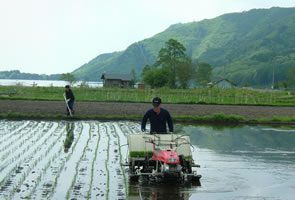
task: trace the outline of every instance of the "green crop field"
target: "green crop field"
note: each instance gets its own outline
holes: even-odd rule
[[[126,102],[151,102],[153,97],[158,96],[162,98],[163,102],[168,103],[200,104],[218,104],[241,105],[263,105],[286,106],[290,106],[295,105],[295,97],[286,91],[268,90],[244,89],[240,88],[232,89],[210,88],[178,89],[170,89],[166,88],[154,89],[132,89],[110,88],[72,88],[77,101],[103,101]],[[54,101],[63,100],[63,96],[64,88],[58,87],[35,87],[13,86],[0,86],[0,99],[23,100],[50,100]]]

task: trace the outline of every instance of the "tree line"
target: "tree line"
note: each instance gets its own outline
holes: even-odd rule
[[[191,57],[185,54],[186,49],[183,44],[178,41],[174,39],[170,39],[166,42],[164,47],[160,49],[156,62],[150,66],[151,65],[146,65],[143,69],[141,76],[144,83],[148,85],[152,88],[157,88],[165,86],[171,88],[188,88],[191,81],[194,81],[201,85],[205,85],[211,81],[212,73],[212,68],[210,64],[201,62],[193,61]]]

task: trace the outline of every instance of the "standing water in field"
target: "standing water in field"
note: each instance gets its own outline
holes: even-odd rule
[[[127,135],[140,133],[140,124],[128,121],[112,122],[88,121],[36,121],[32,120],[14,121],[0,120],[0,199],[111,199],[177,199],[181,200],[206,199],[274,199],[291,200],[295,191],[295,129],[291,127],[240,126],[232,127],[176,125],[174,133],[189,135],[192,143],[193,157],[196,163],[202,166],[196,170],[202,175],[201,185],[186,184],[182,185],[166,183],[159,184],[131,182],[128,178],[128,170],[119,164],[126,162],[127,152]]]

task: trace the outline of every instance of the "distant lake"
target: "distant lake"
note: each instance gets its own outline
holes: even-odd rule
[[[66,81],[58,80],[25,80],[7,79],[0,79],[0,86],[13,86],[17,85],[26,86],[34,86],[51,87],[63,87],[68,84]],[[89,81],[91,82],[87,82],[88,86],[94,88],[99,88],[103,87],[103,82],[93,82]],[[75,83],[74,86],[78,86],[83,82],[81,81]]]

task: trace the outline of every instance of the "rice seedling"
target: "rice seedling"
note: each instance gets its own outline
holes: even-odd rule
[[[28,195],[28,197],[30,200],[32,196],[36,190],[37,187],[41,181],[42,176],[43,176],[50,166],[53,161],[57,158],[57,154],[60,154],[62,152],[63,148],[64,147],[60,147],[58,151],[57,151],[58,153],[53,154],[51,158],[49,158],[47,163],[46,164],[42,169],[40,173],[36,179],[35,178],[35,183],[33,187],[30,191]],[[54,147],[59,139],[61,138],[62,134],[60,134],[60,135],[49,147],[45,153],[45,157],[47,157],[50,151],[53,150]]]
[[[2,146],[3,142],[7,141],[9,139],[14,136],[14,135],[20,133],[18,132],[24,129],[27,129],[30,125],[31,121],[27,121],[21,120],[23,121],[14,121],[11,126],[7,126],[3,124],[0,126],[1,128],[0,146]],[[1,121],[4,122],[6,121]]]
[[[115,126],[114,125],[112,126],[114,130],[116,135],[117,135],[117,139],[119,150],[120,166],[123,177],[125,189],[125,194],[127,194],[127,180],[125,172],[123,166],[122,167],[121,163],[123,163],[123,161],[121,149],[120,137],[117,131],[116,130]]]
[[[107,126],[105,126],[106,131],[108,139],[107,144],[107,156],[105,162],[105,166],[107,174],[107,181],[106,185],[107,185],[106,195],[106,199],[108,200],[109,199],[109,195],[110,179],[110,174],[108,166],[109,159],[110,157],[109,153],[110,147],[110,135],[109,137]]]
[[[79,171],[78,171],[80,163],[82,159],[85,155],[86,150],[88,147],[89,141],[90,141],[92,137],[91,130],[91,125],[89,122],[89,127],[90,127],[89,129],[88,138],[83,150],[79,159],[76,163],[75,169],[75,173],[70,186],[67,191],[66,195],[66,199],[69,199],[70,195],[71,192],[76,182],[78,174]]]
[[[23,138],[23,135],[25,135],[31,131],[33,131],[34,127],[35,129],[38,123],[36,122],[31,121],[24,127],[18,128],[10,132],[12,132],[11,134],[7,134],[5,138],[4,136],[3,138],[0,143],[0,144],[2,148],[0,149],[0,153],[4,151],[13,144],[14,144],[19,141]],[[0,157],[1,161],[3,161],[2,158],[3,156]],[[8,156],[4,157],[5,158]],[[5,144],[6,143],[8,144]]]
[[[24,152],[22,159],[18,158],[18,163],[14,165],[14,167],[9,171],[7,175],[6,180],[10,180],[10,177],[14,177],[15,182],[14,185],[11,185],[9,190],[8,195],[9,198],[13,196],[17,190],[16,189],[20,187],[23,184],[27,177],[31,172],[47,155],[54,145],[54,144],[59,138],[56,139],[53,143],[53,144],[48,145],[48,140],[45,138],[41,140],[40,136],[38,142],[33,142],[33,147],[30,152]],[[53,127],[49,122],[47,127],[51,127],[46,132],[45,137],[50,138],[54,133],[54,131],[48,131]],[[49,149],[45,151],[40,151],[40,150],[42,146],[45,150],[44,146],[49,145]],[[21,168],[18,166],[22,166],[21,170],[17,170]],[[21,165],[25,162],[27,164],[23,165]]]
[[[54,178],[52,186],[48,192],[47,197],[47,199],[51,199],[54,194],[55,189],[57,186],[58,180],[61,174],[61,172],[64,168],[65,165],[72,155],[72,152],[74,151],[70,151],[65,157],[65,158],[61,160],[61,162],[58,167],[55,175]],[[83,129],[83,125],[80,123],[77,128],[78,138],[75,140],[73,146],[72,144],[72,149],[76,149],[75,148],[81,135]]]
[[[24,155],[27,151],[28,153],[31,147],[30,145],[24,145],[28,142],[31,142],[33,145],[40,141],[40,140],[44,135],[40,130],[39,128],[44,128],[45,124],[46,123],[39,123],[36,125],[36,127],[37,128],[32,130],[35,130],[26,136],[27,137],[21,138],[24,136],[20,135],[19,137],[21,137],[16,139],[18,139],[23,138],[21,139],[19,144],[16,142],[15,141],[16,145],[11,144],[10,148],[12,148],[3,155],[3,156],[7,156],[5,158],[9,158],[7,162],[6,160],[2,166],[0,171],[2,171],[2,169],[13,163],[16,159]],[[15,155],[13,156],[8,156],[13,153]],[[24,149],[21,151],[22,147]],[[3,161],[4,159],[4,158],[2,159]],[[37,127],[38,124],[39,126]],[[15,150],[16,149],[18,150]]]
[[[94,169],[94,165],[96,161],[97,157],[98,150],[100,139],[101,138],[99,128],[97,124],[96,123],[97,129],[98,138],[97,140],[96,147],[94,153],[94,157],[92,161],[91,167],[91,171],[90,186],[86,196],[87,200],[88,199],[91,197],[91,193],[93,186]]]

